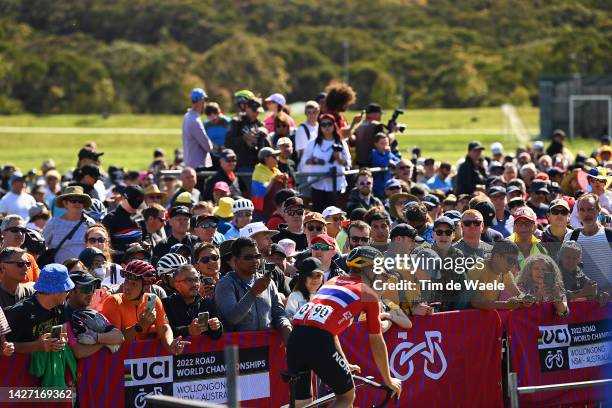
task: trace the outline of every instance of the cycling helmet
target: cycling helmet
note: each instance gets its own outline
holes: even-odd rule
[[[239,198],[233,202],[232,209],[232,211],[234,214],[240,211],[249,210],[253,211],[254,209],[254,205],[252,201],[248,199],[243,198]]]
[[[44,239],[40,233],[32,229],[27,229],[25,235],[24,247],[29,253],[37,255],[41,254],[47,250],[47,247]]]
[[[382,253],[373,247],[369,246],[361,246],[353,249],[348,255],[346,261],[346,265],[351,268],[356,269],[362,269],[374,265],[374,261],[375,259],[383,256]]]
[[[159,274],[161,275],[174,273],[181,266],[189,264],[188,260],[183,256],[177,253],[168,253],[161,257],[157,263],[157,269]]]
[[[95,310],[89,309],[83,309],[74,311],[71,318],[72,329],[76,337],[77,336],[90,330],[96,333],[104,333],[108,330],[108,326],[103,316]]]
[[[155,283],[157,279],[157,275],[155,267],[149,263],[141,260],[135,260],[130,262],[126,265],[125,269],[121,270],[121,275],[130,274],[138,276],[142,279],[145,284],[150,284]]]
[[[236,92],[234,95],[235,102],[236,104],[245,103],[248,101],[256,98],[255,94],[252,91],[244,89]]]
[[[103,202],[98,199],[93,198],[92,201],[92,206],[84,210],[85,214],[92,218],[97,222],[101,221],[107,214],[107,210]]]

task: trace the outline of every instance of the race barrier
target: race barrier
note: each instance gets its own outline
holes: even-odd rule
[[[554,312],[553,304],[544,304],[511,312],[508,317],[508,331],[510,355],[512,371],[517,373],[519,387],[547,385],[606,379],[610,377],[612,365],[612,302],[603,306],[593,302],[574,302],[569,304],[570,314],[564,318],[557,316]],[[604,386],[552,391],[520,395],[520,407],[538,407],[597,403],[612,398],[612,384]]]
[[[143,407],[146,395],[163,394],[222,403],[227,402],[223,348],[232,344],[239,348],[239,369],[238,384],[241,407],[278,407],[288,402],[288,387],[281,381],[279,371],[285,368],[285,353],[277,332],[271,331],[227,333],[219,340],[212,340],[207,337],[192,339],[181,356],[168,355],[158,339],[126,343],[115,355],[104,349],[88,358],[79,361],[77,380],[80,407]],[[448,312],[425,317],[412,317],[413,329],[404,330],[393,327],[384,335],[387,343],[392,375],[403,380],[402,398],[389,406],[472,407],[503,407],[501,356],[503,328],[499,312],[470,310],[460,312]],[[603,307],[596,303],[579,302],[570,304],[570,316],[563,318],[554,315],[551,304],[537,305],[505,314],[512,371],[518,372],[518,386],[534,386],[609,378],[612,367],[612,302]],[[612,395],[612,386],[520,395],[520,407],[566,406],[600,402]],[[361,323],[355,323],[341,335],[343,347],[350,363],[360,365],[362,375],[372,375],[380,382],[380,376],[370,353],[368,335]],[[40,379],[28,375],[29,356],[16,354],[11,357],[0,357],[0,387],[37,387]],[[381,401],[384,395],[371,388],[363,387],[357,393],[356,406],[364,406]],[[44,406],[39,403],[18,406]],[[0,402],[1,407],[14,405]],[[303,350],[311,354],[317,350]]]
[[[401,398],[397,403],[398,407],[503,407],[502,390],[501,361],[502,334],[500,318],[495,311],[484,311],[471,310],[460,312],[447,312],[429,316],[412,316],[413,327],[407,331],[393,326],[385,335],[390,361],[390,368],[393,376],[402,380],[403,386]],[[368,334],[360,322],[348,328],[341,336],[341,344],[349,362],[359,365],[363,373],[380,378],[369,348]],[[384,396],[382,392],[364,386],[357,394],[356,406],[370,406],[382,400]]]
[[[180,356],[169,355],[158,340],[132,342],[114,355],[104,351],[81,361],[79,367],[78,381],[81,407],[113,407],[144,407],[146,395],[161,394],[218,403],[227,402],[224,354],[223,350],[228,345],[236,345],[239,349],[239,370],[238,383],[240,403],[246,407],[277,407],[288,403],[288,387],[281,381],[279,373],[285,366],[285,354],[278,335],[275,331],[225,333],[220,340],[215,341],[205,336],[194,339]]]

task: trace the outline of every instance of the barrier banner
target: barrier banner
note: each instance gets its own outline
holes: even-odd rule
[[[288,402],[288,387],[281,381],[279,373],[285,366],[285,354],[276,331],[260,331],[258,332],[226,333],[217,341],[204,336],[190,340],[193,344],[186,346],[184,353],[178,356],[168,355],[159,340],[136,341],[125,345],[115,354],[103,350],[90,357],[79,362],[78,384],[81,407],[144,407],[146,395],[159,394],[223,404],[227,402],[224,355],[225,345],[236,345],[239,349],[239,373],[238,380],[239,396],[242,406],[255,407],[280,406]]]
[[[502,407],[501,350],[502,331],[500,318],[495,311],[484,311],[471,310],[459,312],[448,312],[426,316],[412,316],[413,327],[407,330],[399,329],[394,325],[384,336],[389,354],[391,374],[403,381],[402,398],[389,406],[442,407],[458,406],[481,407]],[[361,366],[361,375],[371,375],[382,381],[370,351],[367,330],[358,323],[351,326],[341,336],[341,343],[349,362]],[[362,387],[357,392],[356,406],[370,406],[384,399],[383,393],[370,387]]]
[[[535,305],[530,308],[512,311],[508,319],[508,331],[512,371],[517,372],[519,386],[533,386],[606,379],[604,371],[612,369],[612,302],[602,306],[593,302],[574,302],[569,304],[570,314],[564,318],[557,316],[552,303]],[[608,396],[612,395],[612,387],[591,387],[520,395],[520,406],[552,406],[586,404],[603,401],[606,391]]]

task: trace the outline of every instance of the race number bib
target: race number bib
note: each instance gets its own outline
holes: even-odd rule
[[[294,316],[294,319],[303,320],[306,315],[310,309],[314,308],[314,304],[310,302],[308,302],[298,309]]]
[[[329,316],[333,313],[333,307],[327,305],[317,304],[312,310],[308,316],[308,320],[312,320],[324,324]]]

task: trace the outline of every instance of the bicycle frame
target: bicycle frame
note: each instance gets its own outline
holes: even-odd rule
[[[355,382],[355,390],[366,385],[386,391],[384,400],[380,403],[372,406],[372,408],[381,408],[385,407],[391,398],[393,391],[383,384],[375,382],[372,376],[364,377],[353,374],[353,378]],[[314,408],[322,406],[324,404],[334,401],[336,397],[335,394],[331,393],[315,400],[304,406],[303,408]],[[295,407],[295,382],[299,375],[289,379],[290,393],[290,402],[288,407],[293,408]]]

